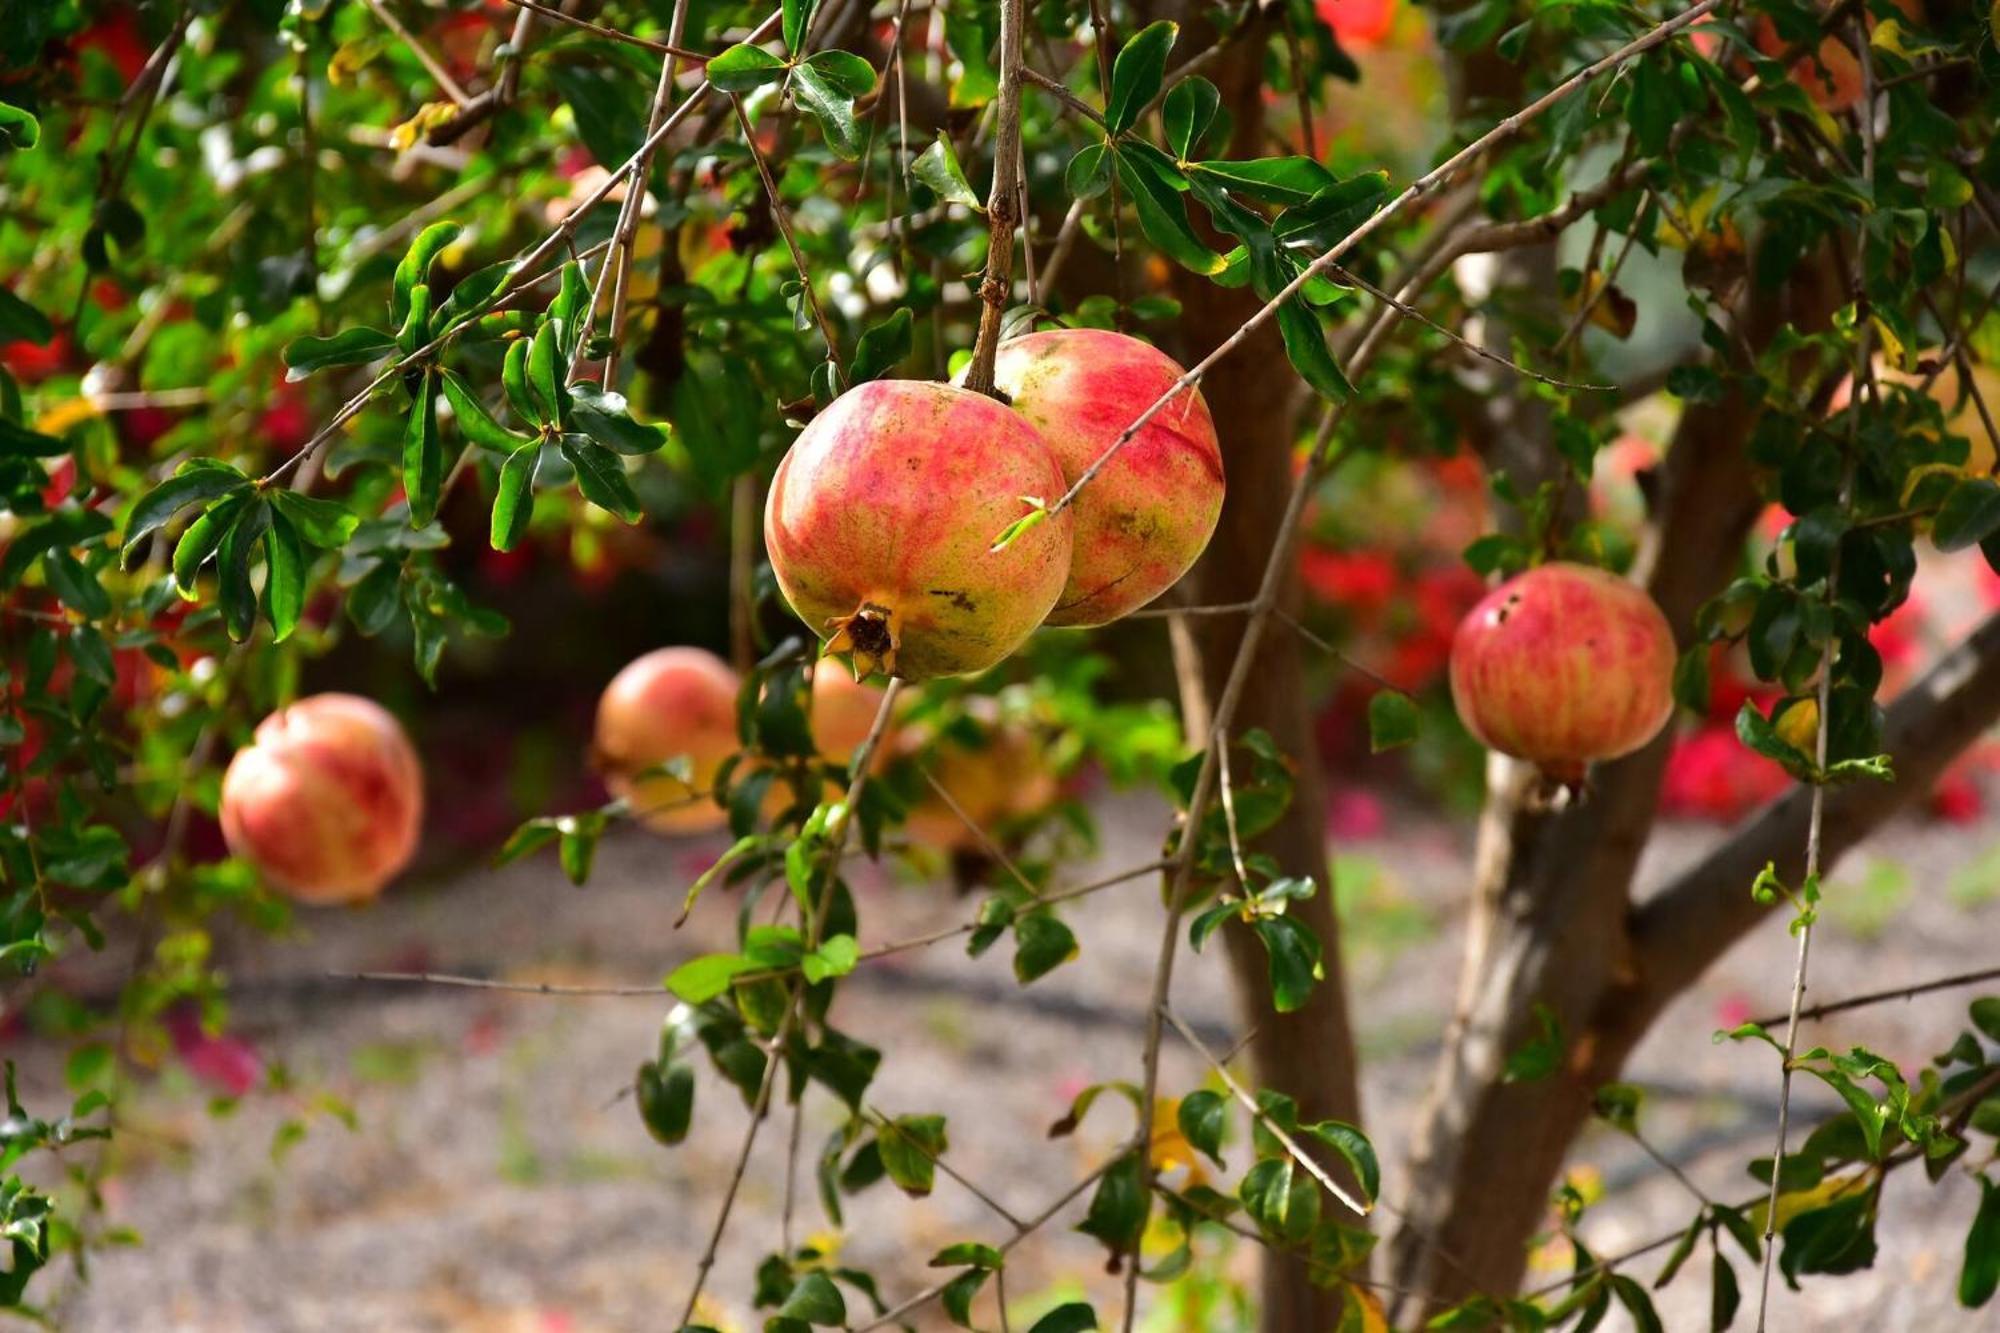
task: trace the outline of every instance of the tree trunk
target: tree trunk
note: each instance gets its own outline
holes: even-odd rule
[[[1265,951],[1250,931],[1223,931],[1246,1025],[1256,1029],[1250,1050],[1258,1085],[1296,1098],[1304,1119],[1360,1120],[1356,1064],[1325,845],[1324,791],[1304,685],[1300,640],[1280,626],[1265,634],[1233,726],[1235,734],[1262,728],[1296,764],[1295,798],[1281,823],[1255,843],[1290,875],[1312,878],[1321,890],[1292,910],[1322,941],[1326,972],[1303,1009],[1281,1015],[1273,1010]],[[1217,534],[1181,591],[1195,604],[1245,603],[1255,597],[1293,485],[1299,384],[1272,324],[1208,373],[1202,389],[1217,418],[1229,484]],[[1200,743],[1242,640],[1244,616],[1193,617],[1175,627],[1174,642],[1190,739]],[[1262,1277],[1261,1324],[1266,1333],[1326,1333],[1340,1317],[1338,1295],[1308,1281],[1304,1264],[1267,1253]],[[1252,291],[1222,289],[1207,279],[1176,271],[1173,287],[1183,306],[1179,353],[1187,362],[1205,354],[1248,319],[1261,303]],[[1236,157],[1260,152],[1264,131],[1261,74],[1262,42],[1239,41],[1209,71],[1232,118]],[[1295,610],[1299,591],[1293,576],[1282,597]]]
[[[1460,1003],[1412,1147],[1409,1216],[1392,1244],[1392,1269],[1398,1284],[1429,1294],[1432,1308],[1475,1292],[1513,1292],[1569,1146],[1588,1116],[1594,1089],[1615,1075],[1646,1024],[1701,968],[1685,973],[1671,989],[1647,1000],[1628,924],[1632,876],[1651,829],[1670,738],[1664,735],[1642,751],[1598,770],[1594,791],[1561,811],[1539,808],[1525,767],[1497,757],[1480,838],[1470,943]],[[1647,586],[1686,646],[1695,610],[1734,574],[1750,527],[1761,507],[1746,450],[1756,404],[1735,398],[1686,409],[1663,467],[1659,495],[1633,576]],[[1765,347],[1781,327],[1821,328],[1839,299],[1839,286],[1825,266],[1805,265],[1787,289],[1750,300],[1743,325],[1751,346]],[[1506,1058],[1542,1031],[1538,1005],[1559,1025],[1567,1056],[1560,1071],[1538,1082],[1503,1082]],[[1703,967],[1734,937],[1708,940]]]

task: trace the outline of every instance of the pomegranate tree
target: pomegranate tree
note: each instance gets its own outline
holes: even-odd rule
[[[724,810],[708,796],[721,763],[739,749],[736,708],[741,682],[736,672],[712,653],[696,647],[678,646],[649,651],[620,670],[600,697],[592,756],[611,793],[627,802],[634,816],[657,832],[692,833],[718,828],[727,821]],[[683,757],[690,764],[686,778],[656,769]]]
[[[1203,552],[1216,526],[1225,494],[1224,471],[1213,420],[1199,391],[1185,388],[1143,426],[1077,496],[1070,576],[1047,624],[1091,627],[1113,621],[1148,603],[1172,586]],[[1174,387],[1184,370],[1157,348],[1127,335],[1096,329],[1064,329],[1027,335],[1002,345],[996,362],[995,383],[1041,434],[1071,483],[1110,448],[1135,419]]]
[[[1023,527],[1004,550],[993,550],[995,536],[1064,490],[1063,470],[1028,420],[990,398],[937,382],[873,381],[846,392],[808,425],[779,465],[767,499],[764,536],[777,581],[795,612],[827,640],[825,652],[851,655],[858,669],[915,680],[980,671],[1013,653],[1055,606],[1070,568],[1072,524],[1067,511]]]
[[[314,904],[360,902],[374,897],[408,863],[418,843],[423,807],[423,777],[418,757],[397,719],[373,701],[349,694],[330,693],[309,697],[271,714],[256,729],[253,743],[233,756],[221,786],[220,823],[230,850],[254,865],[271,884],[299,902]]]
[[[1646,744],[1664,728],[1673,711],[1672,680],[1676,654],[1672,632],[1659,608],[1642,589],[1604,570],[1555,561],[1528,571],[1498,586],[1465,617],[1454,635],[1450,665],[1452,694],[1461,719],[1482,744],[1536,764],[1551,778],[1569,783],[1580,780],[1588,763],[1626,755]]]

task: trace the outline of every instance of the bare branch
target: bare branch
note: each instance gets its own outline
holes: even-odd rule
[[[988,200],[989,244],[985,270],[979,289],[982,308],[972,359],[965,376],[965,387],[977,393],[992,394],[1001,323],[1012,292],[1014,229],[1019,220],[1021,141],[1020,118],[1020,85],[1023,72],[1023,31],[1025,24],[1025,0],[1001,0],[1000,66],[993,176]]]
[[[1907,1000],[1926,994],[2000,979],[2000,966],[1942,977],[1902,987],[1870,992],[1809,1007],[1800,1011],[1800,1020],[1814,1020],[1892,1000]],[[1785,1018],[1783,1013],[1749,1020],[1762,1026],[1768,1026]]]
[[[369,971],[330,971],[325,974],[329,979],[359,982],[413,984],[539,995],[589,997],[645,997],[657,999],[671,996],[662,986],[612,985],[566,985],[550,983],[516,982],[472,976],[427,972]]]

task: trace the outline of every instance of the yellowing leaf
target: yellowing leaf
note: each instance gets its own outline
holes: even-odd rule
[[[35,429],[44,434],[59,437],[74,427],[101,414],[95,404],[83,397],[66,401],[44,411],[36,420]]]
[[[456,110],[450,102],[430,102],[423,105],[412,117],[395,127],[390,134],[390,142],[397,151],[406,151],[416,145],[430,129],[449,120]]]

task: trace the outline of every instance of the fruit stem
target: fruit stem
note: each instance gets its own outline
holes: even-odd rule
[[[982,310],[972,358],[964,382],[967,389],[990,396],[995,396],[995,369],[1001,326],[1011,292],[1014,263],[1014,230],[1021,213],[1019,170],[1021,155],[1020,98],[1025,0],[1001,0],[1001,57],[993,179],[987,206],[989,226],[989,249],[984,275],[979,288]]]

